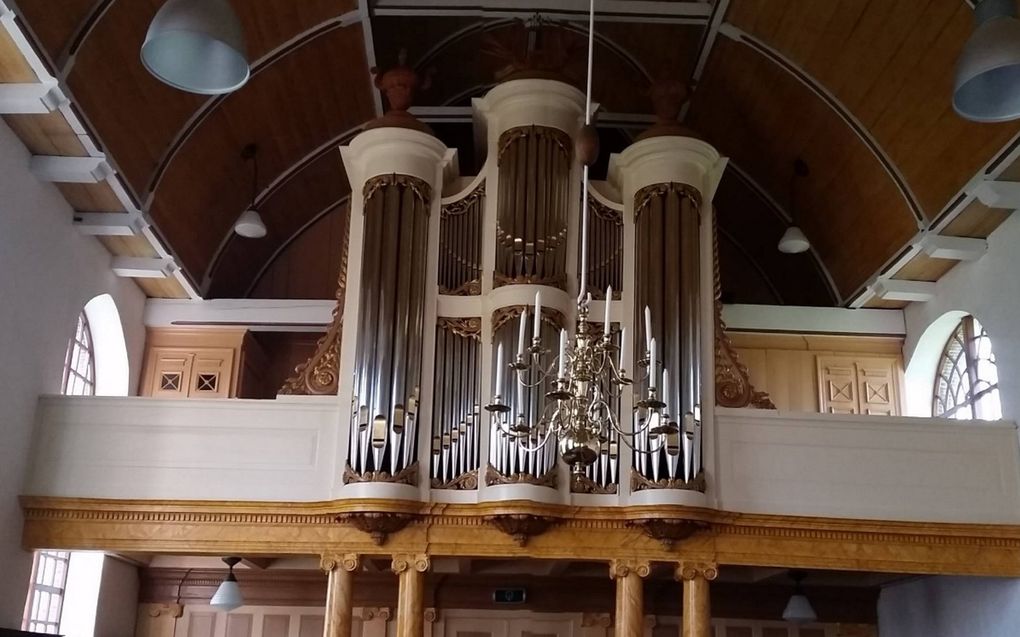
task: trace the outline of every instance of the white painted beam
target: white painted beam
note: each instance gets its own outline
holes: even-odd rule
[[[935,297],[936,284],[932,282],[888,279],[878,279],[873,288],[874,292],[880,299],[892,301],[925,302]]]
[[[831,334],[905,335],[906,331],[902,310],[870,309],[849,309],[843,308],[732,304],[725,304],[723,308],[723,317],[728,329],[736,331],[748,331]]]
[[[927,234],[921,241],[921,246],[924,253],[930,257],[937,258],[964,261],[974,261],[981,258],[988,251],[988,244],[986,239]]]
[[[332,300],[272,300],[250,299],[180,300],[150,299],[146,303],[143,320],[147,327],[195,326],[227,326],[244,327],[258,331],[324,331],[332,320],[332,313],[337,303]]]
[[[44,83],[0,84],[0,114],[46,114],[54,111],[69,103],[67,98],[56,83],[48,82]]]
[[[993,208],[1015,209],[1020,208],[1020,182],[989,180],[985,180],[977,183],[971,190],[970,194],[974,196],[984,205]]]
[[[71,157],[34,155],[30,161],[30,170],[39,179],[43,181],[66,183],[97,183],[105,180],[114,174],[112,167],[106,162],[105,157]]]
[[[166,278],[170,276],[175,268],[172,260],[160,258],[128,257],[116,256],[111,261],[111,269],[119,276],[129,278]]]
[[[372,13],[376,16],[477,16],[530,18],[537,13],[548,19],[586,19],[588,12],[588,0],[534,0],[522,6],[519,0],[378,0],[373,6]],[[601,0],[597,8],[599,21],[628,21],[690,23],[703,24],[708,21],[712,8],[711,3],[694,1],[674,2],[662,0]]]
[[[139,213],[133,212],[76,212],[74,216],[74,225],[82,234],[96,236],[137,236],[146,224]]]

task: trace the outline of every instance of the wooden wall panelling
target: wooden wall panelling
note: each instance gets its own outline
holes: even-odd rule
[[[954,64],[974,25],[971,7],[955,0],[907,0],[891,3],[860,3],[773,2],[769,0],[744,0],[732,4],[727,20],[780,51],[829,90],[868,129],[901,172],[929,218],[934,217],[957,191],[1020,130],[1017,122],[987,125],[966,121],[955,114],[950,106]]]
[[[82,144],[77,134],[71,127],[60,110],[44,114],[18,114],[4,115],[3,119],[30,151],[36,155],[44,155],[86,157],[88,153]]]
[[[243,352],[246,342],[246,330],[210,328],[149,328],[147,332],[145,361],[139,391],[141,395],[182,398],[193,397],[235,397],[242,385],[239,374],[234,372],[243,369]],[[180,380],[175,389],[161,389],[163,371],[170,373],[181,372]]]
[[[798,223],[807,234],[842,294],[850,295],[917,233],[916,219],[888,173],[863,142],[830,107],[795,77],[749,46],[722,37],[716,43],[704,77],[692,100],[688,123],[741,166],[763,188],[779,201],[787,201],[794,159],[800,157],[808,163],[812,174],[799,186],[797,211]]]
[[[875,374],[876,366],[891,375],[892,401],[896,414],[902,410],[902,339],[895,337],[876,337],[750,333],[730,331],[730,337],[742,360],[749,370],[751,383],[768,393],[779,410],[786,411],[857,413],[861,406],[858,396],[862,391],[856,370],[858,362]],[[880,410],[877,402],[868,406],[875,411]],[[870,389],[881,392],[876,385]]]
[[[250,168],[239,157],[241,147],[250,142],[258,143],[260,172],[267,181],[318,149],[322,144],[355,128],[374,114],[360,25],[335,29],[301,46],[253,77],[243,88],[225,98],[220,106],[202,122],[172,162],[157,189],[150,213],[169,243],[174,246],[183,265],[199,279],[243,208],[250,203]],[[297,226],[315,213],[305,211]],[[343,179],[334,168],[332,180]]]

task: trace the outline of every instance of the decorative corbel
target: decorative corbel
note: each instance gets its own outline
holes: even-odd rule
[[[416,516],[410,514],[379,512],[355,512],[353,513],[343,513],[336,516],[337,521],[343,523],[349,523],[359,530],[370,535],[376,545],[381,546],[387,541],[389,535],[405,528]]]
[[[503,515],[486,516],[485,521],[490,523],[503,533],[511,536],[520,547],[524,547],[531,538],[545,532],[558,521],[556,518],[526,514],[501,514]]]
[[[648,518],[630,522],[629,525],[639,528],[649,537],[660,542],[665,549],[671,550],[675,544],[690,537],[695,533],[709,528],[708,524],[704,522],[684,519],[654,518]]]

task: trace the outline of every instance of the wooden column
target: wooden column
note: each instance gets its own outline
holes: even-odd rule
[[[650,573],[650,562],[644,562],[625,560],[614,560],[610,565],[610,577],[616,581],[616,599],[614,635],[625,636],[639,636],[644,634],[643,589],[642,579]]]
[[[358,554],[323,554],[321,561],[321,568],[327,573],[328,577],[324,627],[324,637],[351,637],[352,633],[353,605],[353,581],[354,573],[360,566]]]
[[[676,579],[683,582],[682,637],[711,637],[712,633],[709,588],[709,582],[715,579],[718,573],[717,567],[713,564],[695,563],[680,563],[676,570]]]
[[[424,554],[401,554],[393,556],[391,568],[399,577],[396,637],[423,637],[424,632],[424,574],[430,567],[429,557]]]

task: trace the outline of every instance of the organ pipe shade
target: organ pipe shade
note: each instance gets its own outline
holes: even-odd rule
[[[436,328],[436,344],[434,370],[435,385],[433,393],[432,454],[432,488],[460,488],[458,479],[479,467],[480,416],[480,318],[459,319],[439,318]]]
[[[668,371],[671,381],[669,394],[659,396],[667,405],[667,411],[686,439],[674,441],[655,455],[635,454],[635,466],[642,475],[653,480],[695,477],[700,456],[699,437],[692,429],[694,418],[700,418],[701,392],[700,225],[700,194],[685,184],[669,183],[645,187],[635,195],[636,244],[642,248],[635,252],[635,324],[637,335],[634,345],[635,356],[642,359],[647,337],[643,313],[646,306],[651,310],[652,335],[656,340],[661,369]],[[647,439],[639,442],[655,448]]]
[[[554,128],[539,126],[524,126],[504,131],[499,140],[498,169],[496,260],[495,282],[497,286],[509,283],[536,283],[564,288],[566,283],[567,211],[571,209],[571,173],[572,142],[566,133]]]
[[[364,190],[364,248],[362,261],[355,369],[355,392],[349,462],[355,473],[384,472],[394,475],[416,461],[417,416],[421,384],[427,235],[431,190],[427,183],[417,178],[401,175],[384,175],[368,180]]]

